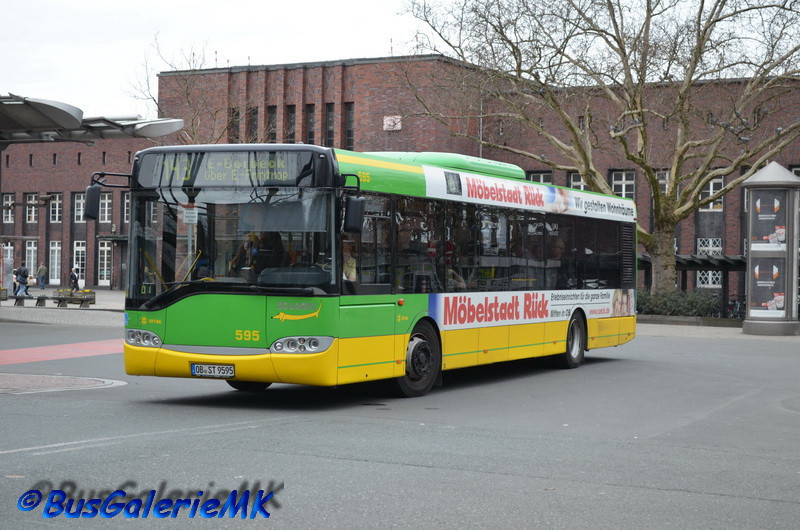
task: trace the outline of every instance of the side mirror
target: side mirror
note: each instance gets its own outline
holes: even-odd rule
[[[343,229],[344,232],[355,233],[361,233],[363,223],[366,201],[364,197],[348,196],[345,199],[345,213]]]
[[[94,183],[86,188],[86,195],[84,215],[87,219],[95,220],[99,217],[101,186],[102,185]]]

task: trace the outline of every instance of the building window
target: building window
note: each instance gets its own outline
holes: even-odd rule
[[[51,284],[57,283],[60,284],[61,278],[61,261],[62,243],[59,241],[51,241],[49,247],[49,275]]]
[[[277,142],[277,107],[273,105],[267,107],[267,121],[266,125],[267,129],[267,133],[266,135],[268,143],[273,143]]]
[[[249,107],[247,111],[246,120],[246,141],[249,143],[256,143],[258,140],[258,107]]]
[[[767,111],[761,107],[757,107],[753,112],[753,121],[754,125],[758,125],[763,121],[764,117],[768,115],[768,111]]]
[[[228,133],[228,143],[238,143],[240,140],[240,112],[238,108],[229,108]]]
[[[82,241],[74,241],[73,246],[73,265],[77,270],[77,274],[79,279],[85,280],[86,256],[86,241]]]
[[[569,187],[573,189],[582,190],[589,190],[589,187],[586,185],[581,176],[579,172],[568,172],[568,179]]]
[[[527,180],[534,182],[545,184],[553,184],[553,175],[552,171],[548,170],[538,170],[536,171],[527,171],[526,176]]]
[[[158,204],[155,202],[148,202],[148,212],[150,221],[150,225],[158,225]]]
[[[73,222],[78,223],[84,223],[85,221],[84,215],[85,205],[85,193],[74,193],[73,210],[74,213],[73,218]]]
[[[698,288],[721,288],[722,272],[718,271],[708,270],[710,271],[697,271],[697,277],[696,282]]]
[[[633,199],[635,198],[635,173],[632,171],[611,171],[611,181],[613,193],[619,197]]]
[[[9,241],[3,244],[3,258],[6,264],[13,263],[14,249],[12,242]]]
[[[63,195],[60,193],[56,193],[51,195],[49,206],[49,219],[51,223],[61,223],[62,219],[63,209]]]
[[[350,103],[345,103],[345,149],[350,150],[354,150],[354,105],[351,101]]]
[[[325,119],[324,128],[325,132],[324,145],[326,147],[333,147],[334,142],[335,120],[335,113],[334,115],[335,108],[333,103],[327,103],[325,109]]]
[[[38,250],[38,245],[37,241],[33,240],[27,240],[25,246],[25,256],[29,271],[30,271],[30,275],[34,275],[37,268]]]
[[[2,194],[2,217],[3,223],[14,223],[14,209],[13,211],[14,195],[12,194]]]
[[[98,222],[103,223],[111,223],[112,213],[111,211],[112,207],[112,194],[109,192],[104,192],[100,194],[100,204]]]
[[[7,168],[10,167],[10,155],[6,154],[5,160],[5,164]]]
[[[724,179],[720,177],[710,180],[700,194],[700,199],[701,201],[708,198],[722,190],[724,186]],[[701,207],[698,211],[723,211],[723,200],[721,196],[719,198]]]
[[[102,164],[105,165],[107,164],[107,153],[106,151],[102,151],[101,160],[102,160]]]
[[[38,220],[38,214],[37,197],[38,197],[36,193],[24,193],[25,211],[25,219],[26,223],[36,223]]]
[[[29,154],[29,166],[32,167],[33,165],[34,156],[33,154]]]
[[[670,178],[670,170],[657,170],[655,173],[658,181],[660,189],[662,194],[666,196],[668,190]]]
[[[81,165],[82,163],[82,152],[78,152],[77,155],[77,165]]]
[[[718,237],[697,237],[697,253],[702,256],[722,256],[722,238]]]
[[[586,126],[586,121],[585,116],[581,115],[582,116],[578,116],[578,127],[580,131],[584,131]]]
[[[307,144],[315,144],[315,104],[307,104],[305,107],[305,119],[306,141]]]
[[[130,164],[132,163],[132,151],[128,151],[127,154],[127,163]]]
[[[131,213],[130,211],[131,207],[130,196],[130,192],[124,192],[123,197],[123,223],[130,223],[130,217]]]
[[[53,166],[56,166],[58,161],[58,157],[57,153],[53,153],[52,158],[52,162]]]
[[[285,124],[285,143],[295,143],[296,139],[296,105],[286,105]]]
[[[102,282],[101,285],[106,285],[110,283],[112,262],[112,247],[110,241],[99,241],[98,246],[98,282]]]

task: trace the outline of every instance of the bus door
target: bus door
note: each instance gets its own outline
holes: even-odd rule
[[[387,198],[367,195],[366,199],[364,223],[360,234],[344,234],[342,241],[342,294],[340,300],[340,332],[338,372],[339,384],[394,377],[398,358],[403,358],[396,350],[397,297],[391,294],[391,259],[389,229],[390,224],[389,203]]]

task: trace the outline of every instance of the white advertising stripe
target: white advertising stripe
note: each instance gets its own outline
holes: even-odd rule
[[[492,205],[553,213],[566,213],[574,215],[619,221],[633,222],[636,217],[635,205],[632,201],[612,196],[588,193],[567,188],[563,188],[530,182],[488,177],[470,173],[427,166],[423,166],[426,182],[426,189],[428,196],[447,200],[455,200],[478,204]]]
[[[631,315],[633,306],[626,302],[624,306],[619,303],[623,290],[601,290],[489,292],[464,294],[454,293],[439,293],[429,295],[429,311],[441,328],[446,330],[567,320],[578,306],[582,308],[588,318],[598,318]]]

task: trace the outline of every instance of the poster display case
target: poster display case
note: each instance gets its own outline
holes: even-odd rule
[[[800,178],[778,164],[773,162],[756,173],[741,185],[747,190],[748,226],[747,279],[747,312],[743,327],[743,333],[766,335],[800,335],[800,323],[798,317],[799,262],[800,236],[798,211],[800,190]]]

